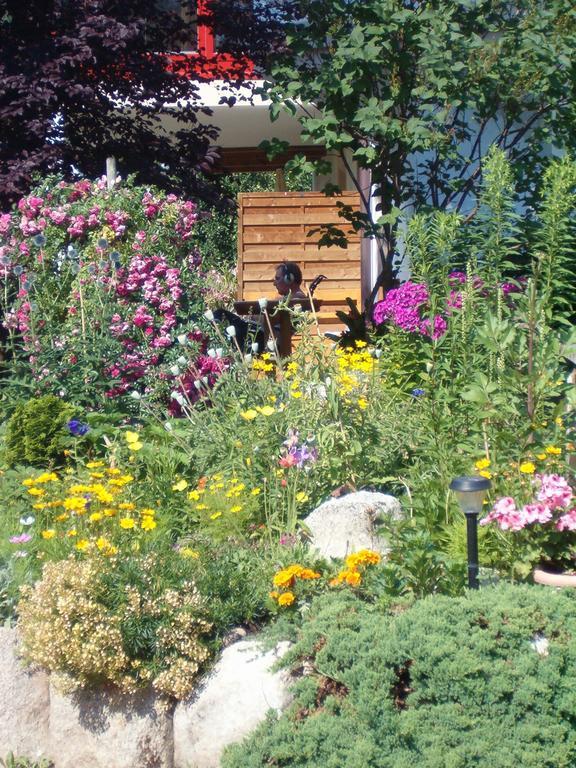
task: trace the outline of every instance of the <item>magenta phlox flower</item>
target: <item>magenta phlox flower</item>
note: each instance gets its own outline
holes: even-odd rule
[[[11,536],[8,541],[12,544],[24,544],[30,542],[32,539],[32,535],[25,533],[20,533],[22,534]]]
[[[538,501],[542,501],[551,509],[568,507],[574,498],[572,490],[565,478],[556,474],[544,475],[536,477],[536,481],[540,483],[540,488],[537,494]]]
[[[421,320],[419,309],[428,302],[429,294],[425,285],[408,281],[395,289],[390,289],[383,300],[375,305],[373,313],[374,324],[379,325],[386,321],[390,321],[401,329],[411,332],[418,331]]]
[[[446,320],[440,315],[436,315],[432,322],[427,318],[420,323],[419,330],[421,334],[431,337],[435,341],[445,334],[447,327]]]

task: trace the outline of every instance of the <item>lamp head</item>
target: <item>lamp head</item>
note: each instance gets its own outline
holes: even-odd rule
[[[461,476],[453,479],[449,488],[455,492],[462,512],[467,515],[478,515],[482,510],[483,503],[486,493],[491,487],[490,479],[479,476]]]

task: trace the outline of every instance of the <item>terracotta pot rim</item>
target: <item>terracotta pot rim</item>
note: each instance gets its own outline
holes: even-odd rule
[[[569,587],[576,588],[576,573],[555,573],[548,571],[543,568],[535,568],[533,574],[534,582],[538,584],[560,587]]]

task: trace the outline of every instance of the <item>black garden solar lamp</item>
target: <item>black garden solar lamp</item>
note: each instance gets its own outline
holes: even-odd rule
[[[478,516],[482,510],[484,498],[491,485],[490,480],[481,476],[461,476],[453,479],[450,485],[450,489],[455,492],[460,507],[466,518],[467,528],[468,587],[477,590],[479,586],[478,577],[479,566],[478,561]]]

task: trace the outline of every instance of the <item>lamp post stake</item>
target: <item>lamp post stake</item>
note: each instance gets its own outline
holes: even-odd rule
[[[467,548],[468,570],[468,586],[472,589],[479,589],[478,573],[479,571],[478,554],[478,532],[477,528],[478,520],[477,514],[473,512],[466,513],[467,531]]]

